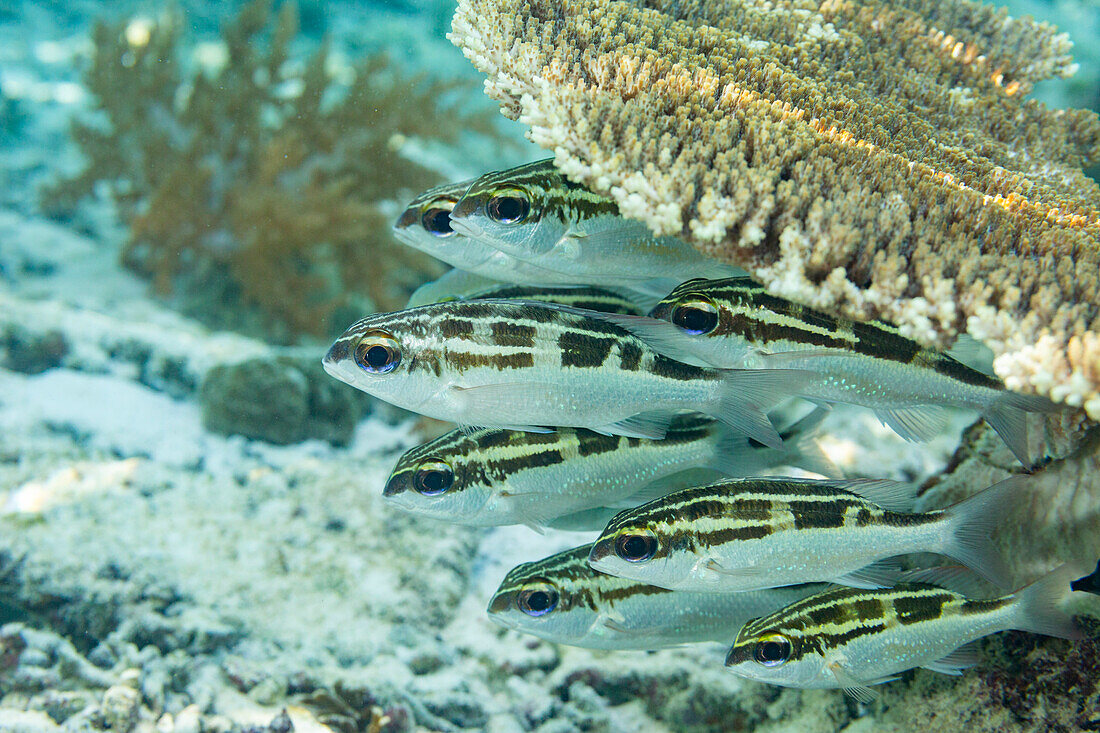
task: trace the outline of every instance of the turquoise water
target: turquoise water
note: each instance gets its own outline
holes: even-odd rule
[[[867,705],[834,690],[794,690],[741,681],[721,668],[728,644],[693,645],[654,652],[603,652],[555,644],[492,624],[485,607],[509,568],[592,540],[592,532],[469,527],[415,518],[382,501],[382,488],[399,454],[451,427],[375,400],[327,376],[319,362],[335,336],[368,312],[400,309],[415,289],[447,268],[398,244],[389,229],[410,199],[429,187],[544,157],[481,91],[481,77],[445,37],[454,6],[444,0],[299,4],[83,2],[0,2],[0,731],[510,731],[941,730],[1079,730],[1100,727],[1099,655],[1095,641],[1067,643],[1014,632],[985,643],[979,668],[959,678],[910,672]],[[824,451],[849,474],[921,482],[945,466],[973,416],[952,414],[942,435],[924,444],[905,443],[867,413],[837,408],[822,426]],[[1034,96],[1051,105],[1100,109],[1100,6],[1086,1],[1029,2],[1010,8],[1062,26],[1074,39],[1080,70],[1072,79],[1042,82]]]

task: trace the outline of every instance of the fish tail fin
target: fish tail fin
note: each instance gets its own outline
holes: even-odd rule
[[[1034,633],[1069,639],[1084,639],[1085,633],[1074,621],[1072,616],[1064,607],[1072,591],[1071,583],[1081,575],[1089,573],[1089,568],[1075,563],[1065,563],[1017,592],[1014,607],[1017,614],[1013,628]]]
[[[1027,415],[1032,412],[1052,412],[1058,408],[1046,398],[1033,395],[1024,395],[1007,391],[998,395],[990,404],[982,416],[998,434],[1019,461],[1024,465],[1030,467],[1033,463],[1030,453],[1028,442]]]
[[[1014,476],[991,486],[966,500],[949,507],[945,512],[949,525],[949,535],[941,552],[959,561],[998,587],[1011,588],[1010,573],[992,540],[992,534],[1002,523],[1007,514],[1021,503],[1015,494],[1027,490],[1029,482],[1027,476]]]
[[[705,411],[740,433],[758,441],[771,448],[779,448],[784,442],[766,414],[766,410],[786,398],[793,396],[812,374],[803,370],[775,369],[722,370],[716,403],[706,407]]]

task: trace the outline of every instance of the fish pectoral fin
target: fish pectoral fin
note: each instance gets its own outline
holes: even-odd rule
[[[933,405],[920,405],[906,408],[880,409],[875,411],[877,418],[888,426],[904,439],[911,442],[925,442],[942,433],[947,426],[948,414],[943,408]]]
[[[901,574],[900,565],[896,559],[889,558],[874,562],[860,569],[834,579],[832,582],[851,587],[866,589],[874,589],[890,587],[896,584]]]
[[[625,622],[626,620],[621,613],[605,613],[600,615],[599,622],[601,626],[620,634],[629,634],[636,633],[637,629],[632,629],[626,626]]]
[[[832,673],[837,684],[843,689],[844,693],[864,704],[868,704],[874,701],[878,696],[878,692],[872,688],[870,684],[879,684],[893,678],[865,682],[858,679],[849,671],[844,663],[840,661],[829,662],[826,666]]]
[[[453,398],[462,409],[484,415],[491,415],[515,404],[519,398],[529,402],[540,401],[547,401],[551,398],[560,397],[561,390],[550,384],[514,382],[489,384],[472,387],[462,387],[454,386],[450,388]],[[508,429],[545,433],[552,432],[552,428],[543,426],[509,425]],[[504,427],[504,423],[494,423],[491,427]]]
[[[649,412],[638,414],[613,423],[591,428],[596,432],[612,435],[655,440],[660,440],[665,437],[675,413],[659,412]]]
[[[971,642],[956,649],[942,658],[922,666],[927,669],[948,675],[957,676],[961,675],[963,670],[977,665],[979,660],[978,643]]]
[[[745,581],[756,580],[761,583],[765,572],[763,568],[747,567],[728,568],[723,566],[717,561],[713,559],[709,559],[701,566],[707,570],[729,578],[736,578]]]
[[[566,531],[599,531],[605,528],[608,522],[620,509],[602,506],[575,512],[552,518],[546,522],[546,527]]]

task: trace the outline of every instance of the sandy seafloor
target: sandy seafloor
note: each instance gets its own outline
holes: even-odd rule
[[[923,670],[890,687],[878,702],[863,706],[834,691],[793,692],[744,682],[724,672],[718,644],[646,653],[602,653],[561,647],[496,627],[483,612],[491,592],[511,565],[583,543],[587,535],[512,528],[481,531],[410,518],[382,504],[381,487],[398,454],[418,441],[413,419],[379,405],[368,413],[345,448],[314,440],[283,447],[203,428],[198,385],[210,367],[283,353],[257,340],[204,328],[150,296],[148,285],[118,266],[118,251],[126,235],[105,203],[89,203],[75,221],[55,222],[41,214],[37,186],[80,163],[67,139],[67,118],[87,101],[76,70],[88,56],[87,27],[101,6],[89,4],[0,3],[0,87],[19,114],[0,136],[0,687],[0,731],[301,731],[332,730],[640,731],[798,730],[1041,729],[1056,728],[1058,700],[1046,701],[1048,717],[1027,720],[989,701],[985,678],[949,679]],[[837,409],[825,424],[825,448],[850,474],[920,480],[943,466],[971,416],[957,415],[950,432],[928,445],[905,444],[867,414]],[[330,33],[372,47],[387,39],[415,65],[459,67],[465,62],[432,28],[444,3],[331,4]],[[1038,15],[1045,8],[1096,33],[1095,17],[1062,2],[1027,6]],[[440,165],[465,174],[497,163],[456,155]],[[217,23],[213,6],[184,5],[200,25]],[[293,357],[319,361],[324,346],[295,349]],[[155,6],[117,4],[114,13],[154,11]],[[1081,73],[1096,81],[1095,64]],[[1049,95],[1081,95],[1058,88]]]

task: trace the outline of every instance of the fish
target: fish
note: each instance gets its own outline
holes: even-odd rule
[[[476,239],[469,238],[451,227],[450,212],[472,182],[472,180],[433,187],[414,199],[401,214],[393,227],[394,236],[404,244],[443,261],[460,271],[493,281],[535,285],[573,285],[586,283],[565,273],[548,270],[506,254],[500,250]],[[608,284],[597,280],[591,284]]]
[[[702,411],[770,447],[780,447],[782,439],[765,414],[802,375],[798,370],[720,370],[685,364],[657,351],[653,344],[669,326],[665,323],[637,317],[631,331],[607,319],[624,317],[538,302],[488,299],[435,304],[393,313],[373,314],[355,323],[336,340],[322,361],[325,370],[332,376],[374,396],[423,415],[464,425],[542,431],[548,426],[581,427],[610,434],[655,439],[663,438],[674,415],[682,411]]]
[[[509,571],[487,606],[490,619],[501,625],[557,643],[594,649],[619,650],[652,650],[690,643],[714,641],[728,643],[732,631],[751,618],[764,615],[827,588],[818,584],[733,594],[676,592],[600,573],[587,566],[589,544],[534,562],[524,563]]]
[[[407,308],[456,300],[517,299],[553,303],[607,313],[638,316],[643,315],[654,304],[655,300],[625,289],[620,290],[590,286],[532,286],[494,281],[457,270],[451,270],[442,277],[417,289],[410,298]]]
[[[398,460],[385,485],[383,496],[393,505],[411,514],[471,526],[525,525],[538,529],[553,526],[559,518],[602,507],[606,510],[589,514],[584,524],[574,520],[568,524],[574,529],[601,530],[622,507],[638,505],[674,490],[723,475],[744,477],[780,465],[797,465],[829,476],[837,470],[816,444],[814,434],[826,411],[821,407],[779,433],[784,445],[774,450],[734,432],[718,421],[698,414],[676,415],[662,441],[606,435],[583,429],[558,428],[545,434],[494,428],[480,428],[472,431],[454,430],[430,442],[407,450]]]
[[[593,545],[590,563],[596,570],[676,590],[731,592],[817,581],[867,588],[887,586],[896,580],[900,569],[892,558],[908,553],[935,552],[963,563],[997,586],[1006,587],[1008,573],[989,536],[1013,506],[1018,506],[1029,485],[1027,476],[1014,476],[944,510],[912,514],[913,486],[893,481],[772,478],[731,479],[679,491],[614,516]]]
[[[1047,399],[1008,391],[1001,380],[968,366],[947,354],[924,348],[902,335],[895,326],[881,321],[861,322],[834,317],[773,295],[747,277],[716,280],[690,280],[678,286],[652,310],[649,316],[675,324],[685,336],[677,347],[718,368],[798,368],[817,373],[798,395],[816,401],[854,404],[872,409],[879,419],[908,441],[925,441],[943,431],[947,418],[944,406],[978,411],[1024,465],[1030,465],[1026,416],[1030,412],[1050,412],[1058,408]]]
[[[451,228],[469,238],[483,242],[510,256],[544,269],[567,274],[578,282],[643,287],[648,282],[681,281],[688,276],[727,277],[744,271],[709,258],[678,237],[654,235],[643,222],[623,217],[614,198],[593,192],[567,179],[555,167],[551,158],[506,170],[487,173],[473,182],[450,212]]]
[[[956,676],[979,661],[973,642],[990,634],[1011,629],[1075,640],[1085,637],[1063,606],[1084,592],[1071,590],[1070,582],[1081,573],[1078,566],[1067,563],[1013,594],[990,599],[975,599],[964,576],[942,569],[916,572],[909,581],[892,588],[869,590],[834,587],[795,602],[790,606],[745,623],[738,631],[724,663],[728,670],[740,676],[762,682],[794,688],[838,688],[867,703],[875,696],[872,686],[896,679],[899,673],[917,666]]]

